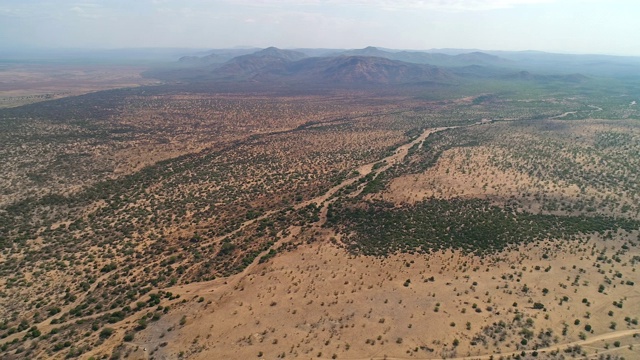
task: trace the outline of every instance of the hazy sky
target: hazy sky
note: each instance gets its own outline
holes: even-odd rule
[[[537,50],[571,53],[593,53],[640,56],[640,0],[397,0],[102,0],[0,0],[0,49],[22,47],[89,48],[176,47],[214,48],[244,46],[293,48],[298,47],[361,48],[369,45],[400,49],[471,48],[490,50]]]

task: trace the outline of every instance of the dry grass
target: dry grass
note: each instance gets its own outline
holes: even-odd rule
[[[7,358],[109,357],[115,352],[133,359],[298,357],[303,358],[435,358],[517,351],[578,340],[587,321],[595,331],[586,338],[608,333],[611,320],[620,329],[636,329],[637,295],[638,233],[612,232],[601,236],[581,235],[565,243],[556,239],[481,258],[448,251],[425,255],[393,254],[383,258],[352,255],[343,249],[342,238],[326,223],[329,204],[348,199],[356,201],[374,198],[413,203],[432,196],[447,199],[459,197],[486,198],[499,205],[515,202],[521,210],[565,215],[586,213],[575,205],[594,206],[594,213],[637,218],[637,158],[627,156],[638,150],[638,132],[633,122],[592,121],[567,123],[560,120],[517,124],[495,123],[438,132],[455,142],[457,134],[479,140],[473,147],[447,149],[432,168],[420,173],[413,167],[430,151],[428,133],[446,127],[470,123],[504,109],[498,118],[528,117],[541,106],[546,114],[575,102],[515,104],[506,100],[479,106],[472,98],[434,102],[408,96],[341,91],[319,95],[283,95],[196,90],[170,86],[92,94],[2,111],[0,157],[6,165],[0,177],[0,231],[2,248],[0,286],[0,343]],[[375,176],[390,183],[381,193],[358,197]],[[560,171],[578,169],[582,176],[561,176]],[[532,309],[535,301],[543,304],[547,311]],[[620,338],[626,346],[636,340]]]
[[[145,68],[132,66],[100,65],[76,65],[50,64],[46,65],[36,64],[5,64],[0,70],[0,108],[16,107],[37,102],[50,100],[79,95],[102,90],[153,84],[158,82],[154,80],[142,78],[139,73]]]
[[[478,198],[487,199],[498,205],[513,201],[526,212],[560,215],[594,214],[640,218],[637,160],[636,154],[640,143],[640,130],[631,122],[590,120],[565,123],[551,120],[529,128],[521,128],[507,124],[482,125],[490,135],[490,139],[472,147],[457,147],[445,151],[434,166],[422,173],[405,175],[392,180],[387,191],[380,196],[387,201],[403,203],[415,203],[431,197],[444,199],[459,198]],[[603,145],[609,138],[624,141],[619,146]]]
[[[592,238],[574,242],[547,242],[486,258],[470,257],[448,251],[427,256],[396,255],[386,258],[354,257],[324,240],[282,255],[248,273],[226,279],[224,283],[186,285],[170,289],[188,300],[148,329],[138,334],[131,346],[147,349],[147,354],[154,358],[178,358],[180,352],[191,359],[226,358],[233,359],[286,357],[291,358],[331,358],[335,353],[339,359],[390,358],[437,358],[511,352],[577,341],[582,331],[587,338],[614,331],[609,328],[612,321],[617,323],[617,330],[629,329],[625,317],[636,318],[640,308],[635,298],[640,294],[638,287],[621,284],[628,280],[640,280],[630,260],[639,253],[636,233],[619,236],[615,242]],[[617,253],[621,262],[597,261],[598,256],[611,257]],[[606,283],[606,279],[614,279],[602,294],[598,292],[598,286]],[[620,247],[629,241],[636,243],[628,252]],[[535,302],[544,304],[545,310],[532,309]],[[612,305],[613,300],[623,302],[622,309]],[[593,333],[583,330],[586,324],[592,325]],[[502,330],[494,325],[502,321],[506,324]],[[528,346],[521,345],[522,338],[529,338]],[[183,325],[178,324],[184,315],[187,322]],[[636,339],[626,341],[636,344]],[[596,349],[584,349],[591,353]]]

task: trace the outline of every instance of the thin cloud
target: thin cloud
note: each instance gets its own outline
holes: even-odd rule
[[[73,14],[79,17],[90,19],[99,19],[105,17],[104,10],[100,5],[93,3],[79,3],[69,9]]]

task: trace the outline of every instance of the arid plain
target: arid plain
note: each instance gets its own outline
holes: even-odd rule
[[[85,359],[455,359],[570,359],[640,359],[640,275],[636,271],[640,258],[640,134],[637,84],[598,79],[532,78],[461,79],[430,68],[437,81],[406,84],[378,83],[329,84],[202,81],[192,84],[143,78],[132,68],[114,70],[99,81],[84,73],[46,94],[29,84],[49,81],[40,72],[28,70],[14,84],[21,92],[5,96],[0,115],[0,158],[4,164],[0,179],[0,357],[8,359],[80,358]],[[82,70],[63,69],[60,76]],[[368,62],[366,71],[380,71]]]

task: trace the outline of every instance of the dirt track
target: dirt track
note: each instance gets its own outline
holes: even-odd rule
[[[556,351],[561,351],[567,348],[577,346],[581,346],[594,343],[600,341],[610,340],[640,334],[640,330],[635,329],[633,330],[624,330],[598,335],[588,339],[557,345],[550,347],[534,350],[527,350],[523,352],[529,354],[535,351],[539,354],[549,353]],[[503,353],[481,355],[450,358],[425,358],[409,357],[405,358],[384,356],[380,357],[370,357],[359,359],[347,359],[350,360],[376,360],[380,359],[393,360],[406,360],[410,359],[419,360],[485,360],[522,354],[523,350]]]

